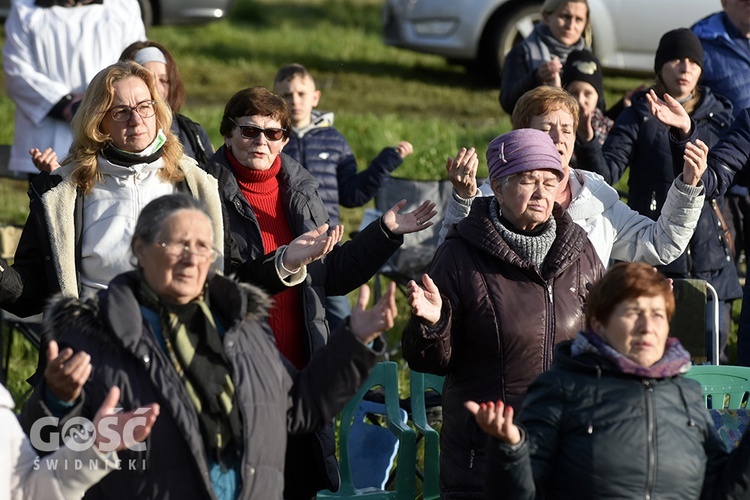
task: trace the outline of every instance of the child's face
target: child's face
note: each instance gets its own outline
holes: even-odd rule
[[[297,128],[307,126],[311,120],[311,114],[313,110],[317,105],[320,97],[320,91],[316,90],[313,80],[305,76],[296,76],[292,78],[275,84],[274,91],[281,96],[287,103],[290,109],[293,127]]]
[[[587,82],[581,81],[572,81],[566,86],[566,90],[577,99],[582,111],[590,114],[593,113],[598,103],[599,96],[594,86]]]

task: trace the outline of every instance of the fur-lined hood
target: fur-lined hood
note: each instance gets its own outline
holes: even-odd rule
[[[84,300],[59,294],[50,300],[44,314],[44,333],[47,338],[56,338],[73,327],[78,334],[91,335],[102,338],[102,332],[111,331],[124,347],[134,347],[143,331],[136,327],[134,319],[143,317],[136,296],[136,290],[142,277],[138,270],[118,275],[107,288],[94,297]],[[227,330],[239,322],[261,320],[267,317],[272,301],[265,292],[253,285],[233,281],[221,275],[216,274],[208,278],[207,287],[212,311],[218,314]]]

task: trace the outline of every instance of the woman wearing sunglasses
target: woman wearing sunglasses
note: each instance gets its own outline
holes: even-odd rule
[[[231,232],[244,259],[254,260],[297,236],[328,222],[328,211],[316,191],[317,182],[299,163],[282,153],[291,132],[291,116],[285,100],[264,88],[254,87],[238,91],[226,104],[220,126],[224,144],[215,154],[207,170],[218,178]],[[299,368],[304,367],[314,353],[328,342],[330,332],[324,309],[326,295],[345,295],[370,279],[385,261],[400,245],[404,234],[421,230],[431,225],[430,219],[435,215],[434,204],[426,202],[411,213],[399,213],[404,201],[392,208],[347,243],[334,247],[326,257],[307,266],[308,277],[302,285],[275,295],[268,319],[280,351]],[[337,488],[339,479],[334,453],[333,431],[329,425],[323,432],[290,437],[287,449],[286,476],[284,498],[312,498],[318,489]],[[252,277],[238,273],[238,279],[252,281]],[[341,234],[344,228],[335,225],[331,231]]]

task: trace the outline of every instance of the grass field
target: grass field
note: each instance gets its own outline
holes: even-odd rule
[[[396,176],[429,180],[443,178],[445,158],[464,146],[476,146],[483,163],[479,175],[486,175],[484,152],[490,139],[510,129],[509,117],[500,110],[495,87],[438,57],[414,53],[385,46],[380,39],[379,10],[383,0],[239,0],[229,19],[202,26],[172,27],[153,27],[148,34],[149,38],[163,43],[173,52],[186,85],[188,102],[182,111],[207,129],[215,146],[222,144],[218,126],[224,103],[236,90],[253,85],[271,86],[277,67],[292,62],[302,63],[313,73],[323,94],[319,109],[336,112],[336,126],[348,138],[362,168],[384,147],[406,139],[414,144],[414,152],[396,172]],[[26,182],[1,180],[0,185],[0,223],[23,224],[27,211]],[[31,351],[20,342],[13,355],[10,385],[15,396],[23,392],[23,380],[35,365]],[[13,106],[5,92],[0,92],[0,143],[12,143]],[[604,82],[608,102],[613,103],[627,90],[645,82],[639,79],[607,77]],[[343,209],[343,220],[349,231],[358,226],[364,209]],[[408,312],[402,300],[399,323],[390,333],[391,345],[396,345]]]

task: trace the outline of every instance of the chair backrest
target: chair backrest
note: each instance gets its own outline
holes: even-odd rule
[[[338,446],[341,478],[341,486],[338,492],[325,491],[318,493],[318,498],[392,498],[413,500],[415,493],[415,478],[413,466],[416,461],[416,432],[405,423],[405,416],[399,405],[398,382],[398,365],[394,362],[386,361],[377,363],[368,379],[345,407],[340,416],[340,425]],[[368,411],[368,405],[361,404],[366,393],[373,387],[382,387],[384,391],[385,418],[387,427],[398,441],[397,465],[394,491],[388,491],[375,487],[357,487],[353,478],[352,467],[354,453],[351,445],[353,440],[352,433],[373,430],[374,426],[355,425],[355,420],[363,419]],[[375,451],[371,449],[355,452],[359,454]],[[384,450],[389,454],[393,453],[393,448]],[[374,410],[374,406],[369,406],[370,410]]]
[[[750,396],[750,367],[734,366],[725,365],[721,366],[705,365],[700,365],[692,367],[686,376],[699,382],[702,386],[707,409],[743,409],[747,407]]]
[[[439,433],[429,424],[427,413],[426,395],[430,390],[442,395],[444,377],[436,375],[423,373],[412,370],[410,374],[410,397],[412,416],[412,420],[418,432],[424,436],[423,499],[440,499],[439,477],[440,473],[439,458]]]
[[[402,199],[407,199],[407,205],[400,211],[407,212],[412,210],[428,199],[436,203],[435,209],[438,214],[432,219],[433,225],[425,230],[405,235],[403,244],[400,248],[389,260],[386,266],[393,270],[410,279],[418,277],[428,269],[437,246],[441,224],[443,219],[445,205],[451,195],[453,185],[447,180],[423,181],[391,177],[378,192],[375,198],[375,207],[381,212],[385,212]]]
[[[697,279],[674,279],[673,285],[676,307],[670,326],[670,334],[679,339],[681,343],[690,353],[694,364],[702,364],[709,361],[716,366],[719,362],[719,313],[715,290],[706,281]],[[707,297],[712,297],[711,319],[710,327],[707,331],[706,312]]]

